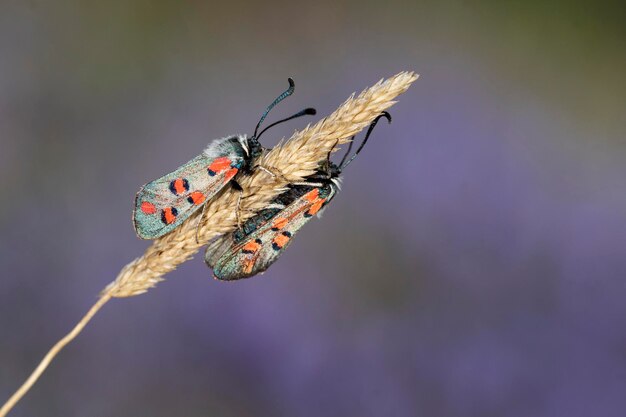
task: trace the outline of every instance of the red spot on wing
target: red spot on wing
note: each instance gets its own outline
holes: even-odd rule
[[[308,214],[312,216],[316,214],[322,207],[325,201],[324,199],[320,199],[314,203],[308,211]]]
[[[256,262],[256,258],[252,258],[250,259],[245,259],[243,262],[243,272],[246,274],[252,273],[251,272]]]
[[[195,191],[191,193],[187,199],[190,203],[194,205],[198,205],[204,202],[205,200],[205,196],[202,192],[196,191]]]
[[[272,229],[277,230],[279,230],[283,228],[287,225],[289,220],[286,218],[279,218],[275,219],[272,225]]]
[[[224,157],[219,157],[212,161],[208,168],[211,171],[215,173],[219,173],[229,168],[230,168],[231,162],[230,158]]]
[[[162,218],[163,222],[169,225],[175,222],[177,214],[178,214],[176,209],[168,207],[169,208],[164,209],[162,213]]]
[[[258,251],[261,247],[261,244],[260,244],[253,240],[252,240],[247,243],[242,248],[244,253],[254,253]]]
[[[290,240],[290,236],[281,233],[273,239],[273,243],[275,247],[282,248],[284,247],[286,243]]]
[[[144,201],[143,203],[142,201],[140,208],[143,213],[149,215],[155,214],[156,213],[156,209],[155,205],[150,202],[146,201]]]
[[[303,196],[307,201],[312,202],[316,200],[319,196],[319,190],[320,189],[316,188],[314,189]]]
[[[177,179],[174,181],[173,188],[175,189],[176,195],[179,195],[186,191],[182,179]]]
[[[229,181],[237,174],[238,170],[237,168],[232,168],[228,170],[225,175],[224,182],[228,182]]]

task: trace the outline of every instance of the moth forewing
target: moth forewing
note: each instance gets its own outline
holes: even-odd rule
[[[199,155],[172,172],[143,186],[136,196],[133,216],[135,229],[138,236],[144,239],[153,239],[165,235],[177,227],[192,214],[199,209],[218,193],[243,168],[249,164],[249,149],[246,136],[235,136],[215,140]]]
[[[337,191],[335,184],[329,180],[322,183],[305,183],[298,185],[274,199],[269,207],[285,207],[281,208],[267,208],[261,211],[233,233],[224,236],[217,241],[207,249],[205,260],[214,272],[214,277],[221,280],[233,280],[251,277],[268,269],[280,256],[291,242],[296,233],[330,201]]]

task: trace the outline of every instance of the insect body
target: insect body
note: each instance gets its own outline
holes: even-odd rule
[[[351,159],[344,163],[352,147],[351,143],[346,154],[338,166],[327,159],[316,173],[306,178],[304,182],[288,185],[289,189],[275,198],[268,207],[260,211],[232,233],[223,236],[212,243],[206,251],[205,262],[213,269],[214,277],[221,280],[233,280],[251,277],[268,269],[279,257],[291,242],[296,233],[312,218],[318,214],[334,197],[339,190],[341,172],[356,156],[363,147],[380,117],[385,117],[391,122],[391,116],[386,112],[375,119],[370,126],[363,142]]]
[[[309,108],[272,124],[257,134],[259,128],[269,112],[275,105],[293,93],[295,86],[293,81],[290,77],[288,89],[274,100],[267,108],[256,126],[253,136],[237,135],[215,140],[199,155],[172,172],[143,186],[136,196],[133,217],[136,234],[143,239],[153,239],[165,235],[177,227],[194,212],[202,207],[223,188],[234,180],[237,175],[247,174],[251,172],[257,159],[265,150],[258,141],[261,134],[274,125],[307,114],[315,114],[315,109]]]

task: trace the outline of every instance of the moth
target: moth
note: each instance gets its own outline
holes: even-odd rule
[[[289,88],[276,98],[264,111],[251,137],[244,135],[235,135],[215,140],[199,155],[181,166],[174,171],[144,185],[136,195],[133,216],[133,222],[136,233],[141,239],[153,239],[163,236],[178,227],[185,219],[204,206],[222,189],[230,183],[235,188],[241,190],[235,179],[240,175],[246,175],[256,168],[255,161],[266,149],[261,146],[258,139],[268,129],[280,123],[305,115],[313,115],[317,112],[312,108],[307,108],[291,116],[273,123],[258,133],[259,128],[273,107],[287,97],[293,94],[295,87],[294,81],[289,77]]]
[[[222,236],[210,244],[206,252],[205,261],[213,270],[214,278],[228,281],[251,277],[267,270],[284,252],[300,229],[327,206],[339,191],[342,171],[359,154],[380,118],[384,117],[391,123],[391,117],[388,112],[383,112],[370,125],[363,141],[352,157],[346,162],[354,141],[353,136],[346,153],[338,165],[330,161],[330,154],[315,173],[301,182],[288,185],[288,190],[279,195],[264,209],[248,220],[233,232]]]

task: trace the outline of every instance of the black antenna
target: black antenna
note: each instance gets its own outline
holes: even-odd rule
[[[276,125],[293,119],[299,117],[306,115],[315,115],[316,113],[316,109],[312,108],[307,108],[291,116],[278,121],[271,124],[265,128],[257,135],[255,135],[257,139],[266,131],[272,127]]]
[[[370,125],[368,129],[365,137],[363,141],[352,157],[344,164],[342,159],[342,164],[339,166],[342,171],[359,153],[364,146],[373,130],[380,118],[385,117],[388,121],[388,123],[391,123],[392,119],[389,113],[383,110],[382,114],[375,118],[373,122]],[[344,158],[345,160],[345,155]]]
[[[267,108],[261,117],[257,124],[254,132],[253,137],[257,138],[257,132],[260,126],[265,119],[268,114],[274,106],[275,106],[281,101],[287,97],[293,94],[295,88],[295,84],[292,78],[288,78],[289,88],[275,99]]]
[[[329,165],[329,169],[332,163],[330,160],[331,155],[333,151],[339,142],[339,138],[335,143],[330,149],[327,156],[326,161],[328,161]],[[344,158],[345,160],[345,157]]]
[[[338,165],[339,166],[341,167],[349,154],[353,146],[354,142],[355,136],[352,136],[347,150],[342,159]]]

